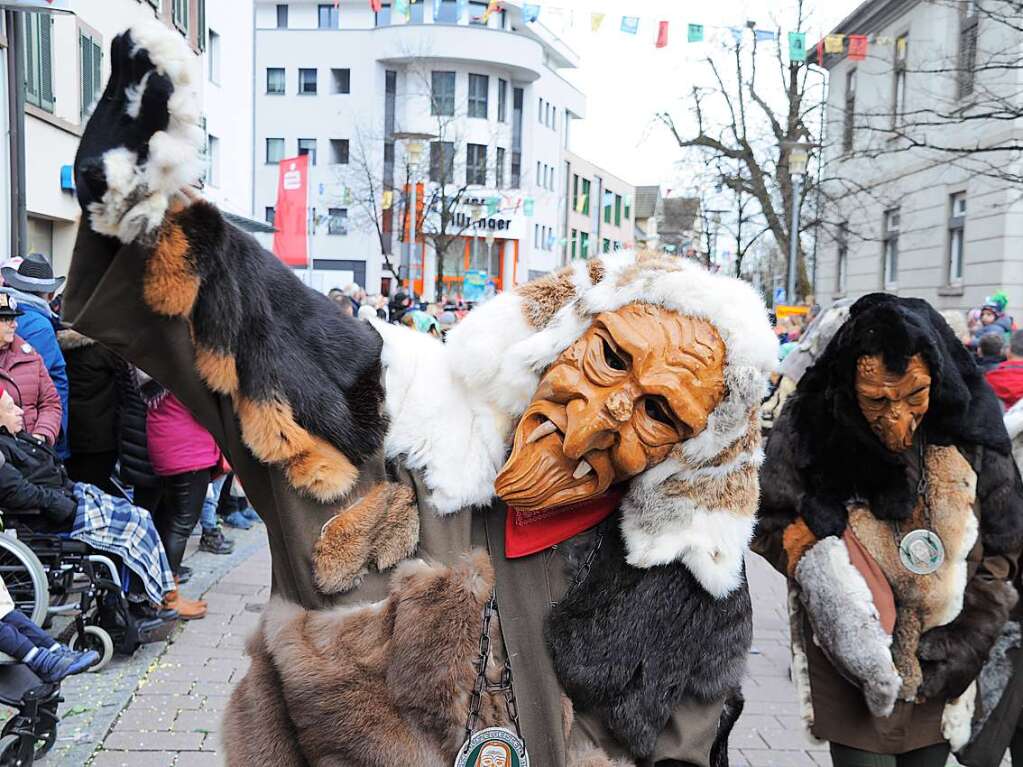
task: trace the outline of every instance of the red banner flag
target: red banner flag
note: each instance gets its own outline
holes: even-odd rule
[[[850,61],[861,61],[865,59],[868,51],[868,37],[865,35],[848,35],[848,57]]]
[[[371,10],[375,13],[380,13],[382,6],[382,0],[370,0]]]
[[[825,48],[824,39],[825,38],[821,37],[818,42],[816,47],[817,51],[817,62],[818,66],[823,67],[824,65],[824,60]]]
[[[306,266],[308,262],[308,223],[307,202],[308,180],[308,154],[297,157],[281,160],[279,166],[279,180],[274,220],[276,230],[273,243],[273,252],[284,263],[291,266]]]
[[[659,24],[656,45],[657,48],[663,48],[668,45],[669,23],[668,21],[660,21]]]

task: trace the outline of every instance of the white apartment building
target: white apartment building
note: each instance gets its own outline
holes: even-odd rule
[[[86,121],[109,76],[109,46],[116,35],[134,24],[157,18],[186,38],[195,55],[196,85],[204,99],[205,120],[210,137],[210,168],[205,189],[209,196],[232,213],[247,217],[251,212],[251,168],[252,34],[253,10],[251,0],[69,0],[73,15],[26,14],[25,39],[16,42],[26,62],[25,152],[28,241],[25,252],[40,252],[51,257],[56,274],[67,273],[80,214],[73,187],[73,162]]]
[[[868,0],[835,28],[834,33],[867,35],[870,46],[865,60],[851,61],[847,53],[824,55],[829,77],[825,176],[833,199],[824,212],[829,223],[820,240],[815,293],[821,303],[881,291],[923,298],[939,309],[966,309],[979,306],[987,295],[1004,288],[1018,317],[1023,301],[1023,199],[1010,179],[996,177],[1001,173],[1018,178],[1023,166],[1018,153],[950,154],[910,145],[903,135],[946,147],[995,147],[1006,141],[1017,144],[1023,133],[1019,120],[978,118],[997,97],[1019,95],[1023,83],[1018,67],[999,68],[995,62],[1019,49],[1022,35],[998,19],[998,12],[980,14],[973,0],[955,3],[905,0]]]
[[[454,234],[443,261],[444,283],[457,293],[466,270],[483,270],[499,290],[561,265],[565,213],[563,152],[567,146],[572,120],[583,116],[584,96],[560,77],[557,70],[576,66],[576,55],[540,23],[524,24],[520,1],[507,2],[484,22],[487,2],[462,3],[446,0],[413,3],[409,23],[392,16],[389,2],[375,14],[366,0],[268,2],[256,0],[255,211],[273,221],[279,160],[301,154],[311,155],[312,269],[299,271],[319,290],[357,283],[371,292],[390,290],[395,276],[384,267],[383,250],[396,271],[404,248],[403,205],[412,180],[419,179],[420,229],[439,230],[436,199],[442,182],[450,193],[461,193],[462,204],[449,211],[445,232]],[[411,258],[411,276],[416,293],[432,299],[437,275],[436,237],[417,240]],[[421,160],[412,161],[410,134],[423,134]],[[385,190],[392,207],[381,211]]]

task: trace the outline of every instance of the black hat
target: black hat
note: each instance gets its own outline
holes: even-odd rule
[[[46,293],[55,292],[65,281],[64,277],[55,278],[52,267],[46,258],[41,253],[32,253],[25,257],[16,269],[9,267],[3,267],[0,271],[4,281],[9,286],[21,291],[35,293]]]
[[[0,293],[0,318],[4,318],[17,317],[23,315],[24,311],[19,308],[15,298],[6,293]]]

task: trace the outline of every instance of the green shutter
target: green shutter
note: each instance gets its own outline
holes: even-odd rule
[[[23,28],[24,32],[23,45],[23,54],[25,74],[25,102],[39,106],[38,51],[38,37],[36,29],[38,25],[38,19],[37,14],[25,13]]]
[[[102,70],[103,50],[102,46],[98,43],[94,41],[90,41],[93,50],[92,54],[93,74],[93,85],[92,102],[97,101],[102,92],[103,84]]]
[[[92,81],[93,77],[92,56],[92,44],[85,35],[80,33],[79,38],[81,77],[81,115],[83,122],[87,113],[91,100],[93,89]]]
[[[207,45],[206,12],[206,5],[205,0],[198,0],[198,26],[197,37],[199,50],[205,52]]]
[[[52,18],[48,15],[39,15],[38,23],[39,35],[39,98],[41,107],[49,111],[53,111],[55,98],[53,90],[52,51]]]

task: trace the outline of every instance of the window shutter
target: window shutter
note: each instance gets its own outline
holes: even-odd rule
[[[40,107],[53,112],[54,104],[52,61],[52,18],[48,15],[42,15],[38,17],[39,39],[39,59],[40,63],[39,88]]]
[[[96,102],[101,94],[103,86],[102,70],[103,50],[102,46],[98,43],[94,41],[90,41],[92,48],[93,84],[92,100]]]
[[[197,14],[198,32],[197,36],[198,40],[198,46],[199,50],[204,52],[206,50],[207,42],[206,15],[206,5],[205,0],[198,0],[198,9]]]
[[[91,42],[85,35],[80,33],[79,37],[80,47],[81,87],[81,115],[83,122],[88,110],[92,99],[93,89],[93,65],[92,61],[93,47]]]
[[[36,31],[38,20],[37,15],[26,13],[24,17],[23,31],[24,29],[23,51],[25,74],[25,86],[26,102],[39,106],[38,66],[38,37]]]

